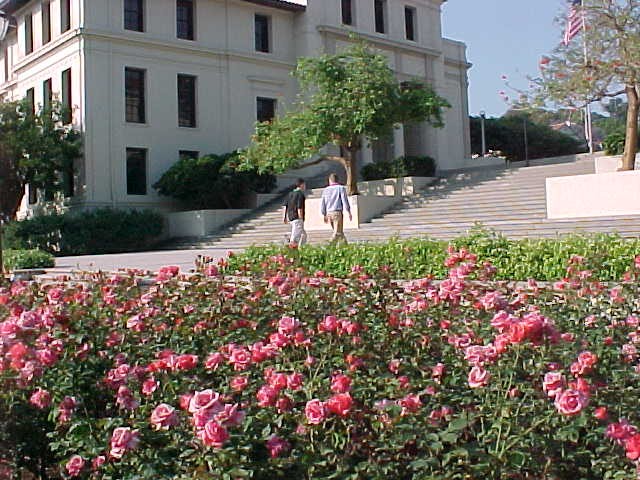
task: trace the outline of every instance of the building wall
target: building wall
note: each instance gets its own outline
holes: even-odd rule
[[[349,32],[355,32],[387,57],[400,80],[418,77],[431,83],[454,106],[446,113],[446,128],[439,131],[425,125],[412,126],[403,136],[411,151],[436,157],[440,169],[457,168],[468,154],[467,67],[464,44],[442,40],[440,21],[440,0],[388,0],[386,15],[386,34],[375,32],[373,0],[353,0],[355,21],[352,26],[342,26],[340,0],[309,0],[306,12],[295,12],[262,6],[240,0],[195,0],[195,40],[177,39],[175,0],[146,0],[144,33],[124,30],[123,0],[72,0],[71,30],[60,33],[59,0],[51,0],[52,42],[41,47],[41,1],[33,0],[15,14],[19,26],[7,40],[14,65],[12,79],[0,86],[0,90],[10,99],[22,98],[29,87],[35,87],[36,103],[42,103],[42,82],[51,77],[54,92],[60,92],[61,71],[72,68],[74,124],[85,133],[85,159],[79,170],[82,187],[74,200],[88,206],[171,206],[154,192],[152,185],[178,158],[178,150],[198,151],[202,154],[227,152],[247,145],[256,120],[256,97],[261,96],[277,99],[279,113],[284,112],[297,95],[297,85],[291,74],[298,57],[336,51],[352,43]],[[146,124],[134,124],[125,122],[124,67],[132,67],[146,70]],[[177,78],[178,73],[197,76],[197,128],[178,127]],[[147,195],[126,195],[126,147],[148,148],[147,177]],[[257,12],[270,18],[272,52],[256,52],[254,46],[254,16]],[[24,15],[28,10],[33,15],[34,53],[24,56]],[[415,7],[417,28],[415,41],[405,40],[404,6]],[[398,153],[397,147],[384,151]]]

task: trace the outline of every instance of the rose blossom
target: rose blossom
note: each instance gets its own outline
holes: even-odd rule
[[[404,416],[410,413],[416,413],[422,406],[422,402],[418,394],[409,394],[403,398],[398,401],[398,405],[402,407],[401,415]]]
[[[172,426],[178,425],[178,418],[175,411],[175,408],[167,404],[163,403],[155,408],[151,414],[150,421],[152,425],[155,430],[168,430]]]
[[[331,384],[331,391],[335,393],[344,393],[348,392],[351,388],[351,378],[346,375],[342,374],[337,374],[332,377]]]
[[[127,450],[132,450],[139,444],[139,435],[137,430],[132,430],[128,427],[118,427],[113,431],[110,443],[110,450],[109,454],[112,458],[121,459]]]
[[[228,439],[229,435],[227,429],[214,420],[207,422],[203,429],[198,432],[198,436],[202,441],[204,445],[216,448],[221,448]]]
[[[563,415],[570,416],[580,413],[588,404],[588,397],[580,391],[568,389],[556,395],[555,402],[556,409]]]
[[[94,471],[99,469],[100,467],[106,463],[106,457],[103,455],[99,455],[92,460],[92,468]]]
[[[49,392],[40,388],[39,388],[30,396],[30,403],[36,407],[40,409],[44,409],[48,407],[51,403],[51,396]]]
[[[298,320],[292,317],[283,316],[278,323],[278,329],[279,333],[284,334],[289,334],[293,332],[301,324]]]
[[[205,368],[208,370],[216,370],[220,364],[224,363],[225,359],[224,355],[221,353],[217,352],[210,355],[209,356],[205,362]]]
[[[478,388],[486,386],[491,376],[489,372],[482,367],[478,366],[474,366],[470,371],[468,377],[468,383],[471,388]]]
[[[353,399],[349,393],[339,393],[334,395],[325,402],[326,409],[330,412],[339,416],[343,417],[347,416],[351,408],[353,403]]]
[[[625,440],[624,446],[626,451],[626,456],[631,460],[636,461],[640,456],[640,434],[634,434]]]
[[[278,394],[278,390],[269,385],[263,385],[258,391],[256,395],[258,402],[259,407],[265,407],[272,406],[275,404]]]
[[[198,356],[187,354],[178,356],[175,360],[174,369],[176,370],[183,371],[190,370],[196,367],[198,362]]]
[[[239,375],[234,377],[233,378],[230,383],[231,388],[235,391],[240,392],[244,390],[247,386],[249,382],[249,381],[248,377]]]
[[[147,379],[143,382],[143,383],[141,387],[141,393],[146,396],[151,396],[157,389],[159,385],[159,382],[155,380],[156,379],[152,377]]]
[[[608,412],[606,407],[597,407],[594,411],[594,415],[598,420],[605,421],[608,417]]]
[[[190,400],[188,408],[189,413],[194,413],[199,410],[204,409],[209,409],[219,404],[219,394],[210,389],[208,389],[198,392],[196,392]]]
[[[295,391],[300,389],[303,385],[304,377],[302,374],[298,373],[294,373],[287,376],[287,387],[290,389]]]
[[[78,455],[73,455],[69,460],[65,466],[66,470],[70,477],[74,477],[78,476],[81,472],[85,465],[85,461],[82,457]]]
[[[565,382],[563,374],[557,371],[553,371],[545,374],[543,381],[543,389],[547,394],[547,396],[551,398],[555,398],[562,390],[564,388]]]
[[[239,371],[246,370],[250,364],[252,359],[252,355],[247,349],[241,348],[236,348],[230,353],[229,363],[234,366],[234,370]]]
[[[266,446],[269,451],[271,458],[279,457],[283,453],[284,453],[290,449],[290,444],[285,440],[273,434],[266,443]]]
[[[308,401],[305,408],[305,414],[307,419],[310,424],[320,424],[325,420],[326,416],[326,407],[324,403],[318,399],[313,399]]]

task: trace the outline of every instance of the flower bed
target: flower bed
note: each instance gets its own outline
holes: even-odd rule
[[[620,285],[610,288],[593,279],[583,258],[572,257],[564,278],[547,288],[530,281],[525,288],[491,280],[496,270],[465,250],[450,249],[445,262],[449,272],[445,281],[434,283],[429,277],[397,285],[389,269],[367,272],[357,265],[344,280],[318,272],[310,276],[282,256],[267,259],[261,273],[240,280],[219,276],[219,265],[203,265],[199,276],[185,278],[173,267],[162,268],[153,287],[141,289],[133,274],[88,277],[87,282],[43,287],[18,282],[0,289],[0,469],[7,477],[27,470],[41,478],[172,479],[330,479],[633,479],[640,454],[638,358],[640,257],[631,265]]]

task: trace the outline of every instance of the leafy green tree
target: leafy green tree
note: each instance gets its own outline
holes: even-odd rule
[[[0,222],[14,219],[28,184],[48,192],[64,190],[64,178],[72,172],[74,158],[78,158],[81,152],[80,134],[71,128],[64,125],[62,120],[66,112],[59,102],[53,102],[50,108],[34,112],[34,107],[26,101],[0,103]],[[0,270],[2,260],[0,252]]]
[[[633,170],[637,148],[638,116],[640,104],[640,3],[636,0],[585,0],[583,10],[587,27],[583,41],[575,39],[567,45],[559,45],[552,53],[541,60],[541,77],[533,79],[534,85],[532,92],[535,106],[543,106],[550,102],[578,108],[592,102],[626,95],[627,106],[626,115],[626,138],[621,170]],[[585,43],[588,54],[585,59]]]
[[[282,172],[288,169],[329,160],[339,162],[346,170],[348,188],[351,194],[357,193],[357,181],[355,169],[357,151],[361,149],[365,137],[371,141],[391,136],[395,124],[426,121],[438,127],[442,126],[442,110],[450,105],[428,86],[418,81],[399,83],[385,56],[374,53],[361,44],[356,44],[340,53],[300,59],[294,74],[300,83],[302,92],[293,110],[283,116],[272,121],[258,124],[250,146],[241,153],[242,163],[240,168],[256,168],[261,172]],[[321,152],[328,143],[340,147],[340,155],[326,155]],[[309,162],[311,157],[319,157]]]
[[[569,135],[556,131],[547,125],[536,122],[528,115],[522,112],[510,112],[499,118],[489,118],[485,120],[485,132],[486,144],[489,149],[501,151],[509,161],[525,161],[524,128],[524,121],[527,121],[527,147],[529,159],[543,158],[574,154],[582,151],[582,142]],[[482,147],[480,117],[470,117],[471,146],[473,152],[481,152]]]

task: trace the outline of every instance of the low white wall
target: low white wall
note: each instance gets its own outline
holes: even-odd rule
[[[640,215],[640,171],[626,171],[619,172],[548,178],[546,180],[547,217],[553,219],[627,215]]]
[[[358,182],[359,195],[349,197],[353,219],[350,222],[347,215],[345,215],[344,229],[358,229],[364,223],[379,215],[401,201],[403,196],[412,195],[438,179],[432,177],[406,177],[402,178],[363,182]],[[324,223],[324,219],[320,213],[321,198],[308,198],[305,205],[306,212],[305,229],[309,231],[325,230],[329,227]],[[321,194],[321,189],[316,189],[313,194]]]
[[[172,237],[204,236],[210,234],[224,225],[237,219],[251,211],[250,209],[230,209],[228,210],[203,210],[189,211],[170,213],[167,215],[169,236]]]
[[[616,172],[621,165],[622,156],[604,156],[595,158],[595,173],[607,173]],[[640,153],[636,157],[635,168],[636,170],[640,169]]]

